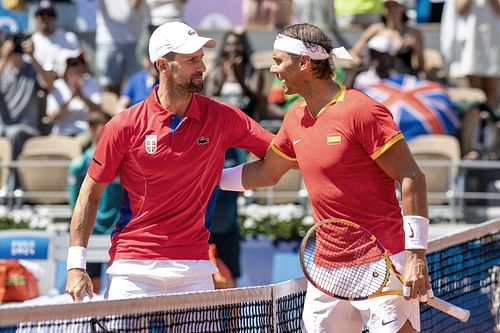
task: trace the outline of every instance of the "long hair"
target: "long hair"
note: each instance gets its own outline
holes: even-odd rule
[[[320,29],[313,25],[306,23],[289,25],[278,33],[295,39],[301,40],[308,49],[315,51],[320,47],[324,48],[327,53],[330,53],[333,48],[333,44],[329,37]],[[330,78],[334,75],[335,69],[335,65],[331,57],[323,60],[311,60],[313,67],[313,72],[319,79]]]

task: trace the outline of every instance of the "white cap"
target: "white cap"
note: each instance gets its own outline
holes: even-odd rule
[[[391,43],[389,37],[384,35],[376,35],[369,40],[367,44],[367,48],[371,49],[380,53],[387,53],[387,54],[391,53]]]
[[[200,37],[194,29],[184,23],[178,22],[168,22],[155,29],[150,38],[149,43],[149,55],[150,59],[153,63],[160,58],[171,52],[183,54],[190,54],[197,51],[203,47],[212,48],[216,47],[216,42],[213,38]]]
[[[58,53],[54,65],[54,70],[58,76],[62,78],[64,75],[67,69],[67,61],[70,59],[77,58],[81,56],[82,54],[82,50],[78,49],[67,49],[63,48],[58,51]]]

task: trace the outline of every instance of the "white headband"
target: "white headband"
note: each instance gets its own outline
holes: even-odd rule
[[[343,47],[333,48],[329,55],[324,48],[318,45],[317,49],[315,51],[308,49],[302,41],[297,39],[293,38],[280,34],[278,34],[275,40],[274,45],[274,49],[288,53],[298,55],[304,54],[308,55],[311,59],[316,60],[323,60],[328,58],[333,55],[337,58],[342,59],[347,59],[351,61],[352,57],[348,51]]]

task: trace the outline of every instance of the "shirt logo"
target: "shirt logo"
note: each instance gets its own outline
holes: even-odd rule
[[[209,143],[209,138],[201,137],[199,139],[198,137],[197,144],[200,145],[204,145]]]
[[[383,326],[385,326],[391,323],[396,321],[397,319],[392,320],[388,321],[384,321],[384,318],[381,323],[382,323]]]
[[[192,30],[189,30],[188,33],[189,36],[196,35],[196,31]]]
[[[328,135],[327,136],[327,143],[328,145],[332,145],[341,143],[341,137],[340,135],[336,135],[330,134]]]
[[[295,145],[299,143],[302,139],[296,139],[298,140],[294,140],[293,143]]]
[[[148,154],[153,154],[156,152],[157,148],[157,136],[156,134],[152,134],[150,135],[146,135],[145,140],[145,149]]]

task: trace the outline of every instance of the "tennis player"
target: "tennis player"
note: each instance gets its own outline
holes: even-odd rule
[[[424,302],[430,291],[425,254],[428,230],[428,213],[425,177],[416,164],[401,133],[388,109],[359,91],[348,89],[332,80],[334,69],[333,57],[350,57],[343,47],[334,49],[330,40],[321,30],[311,24],[298,24],[287,27],[278,34],[274,43],[272,72],[281,80],[286,94],[301,94],[306,102],[298,102],[289,109],[265,159],[224,170],[220,185],[222,189],[238,191],[275,184],[283,174],[298,164],[310,197],[313,216],[316,221],[332,218],[347,219],[362,225],[373,233],[389,251],[398,271],[407,273],[404,287],[394,275],[385,289],[403,289],[406,296],[384,296],[364,301],[349,302],[327,296],[309,283],[303,314],[303,331],[308,332],[360,332],[364,323],[373,332],[414,332],[420,329],[418,297]],[[396,196],[396,181],[400,184],[402,195],[402,212]]]
[[[88,241],[94,224],[100,196],[105,186],[119,174],[124,190],[120,218],[111,236],[110,265],[107,271],[110,281],[107,298],[113,299],[156,295],[177,292],[213,290],[212,274],[217,270],[208,257],[208,231],[204,226],[204,217],[210,195],[219,181],[224,162],[225,152],[230,147],[245,148],[260,157],[264,157],[272,139],[272,135],[238,109],[198,94],[203,88],[203,74],[206,69],[203,59],[203,47],[215,48],[215,40],[199,36],[194,29],[180,22],[171,22],[158,27],[152,34],[149,44],[149,55],[159,74],[159,83],[145,100],[114,116],[102,132],[75,206],[70,228],[70,245],[67,261],[67,291],[75,301],[81,300],[86,293],[92,298],[92,285],[85,268]]]

